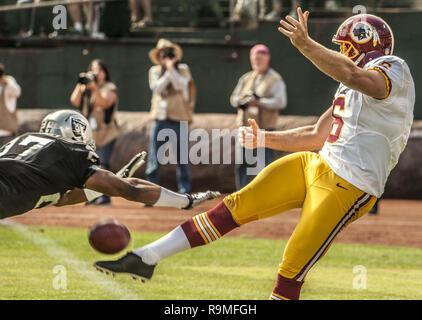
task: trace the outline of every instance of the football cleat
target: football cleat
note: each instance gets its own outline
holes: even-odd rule
[[[143,282],[151,279],[156,265],[149,265],[143,262],[141,257],[129,251],[126,255],[119,259],[114,261],[98,261],[94,263],[94,267],[98,270],[107,274],[111,274],[115,277],[115,274],[126,274],[130,275],[134,279],[141,279]]]
[[[190,194],[186,194],[189,200],[189,204],[185,207],[181,209],[183,209],[187,210],[191,209],[208,200],[211,200],[221,196],[221,193],[217,191],[205,191],[207,192],[202,192]]]
[[[116,175],[122,178],[127,178],[132,177],[135,172],[145,163],[145,159],[147,155],[146,151],[141,151],[143,152],[137,154],[122,168],[116,173]]]
[[[378,204],[379,200],[377,200],[374,205],[369,211],[368,213],[371,214],[377,214],[378,212]]]

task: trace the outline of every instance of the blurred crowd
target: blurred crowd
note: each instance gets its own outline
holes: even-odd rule
[[[196,86],[188,64],[182,62],[183,50],[180,45],[166,39],[160,39],[149,52],[149,58],[152,64],[148,72],[148,78],[151,96],[150,113],[151,127],[148,158],[145,174],[147,180],[159,184],[161,166],[165,163],[159,149],[165,144],[171,144],[170,152],[177,165],[176,177],[178,193],[190,193],[192,183],[188,155],[180,148],[190,139],[182,134],[185,128],[187,133],[193,120],[196,98]],[[110,169],[110,161],[116,141],[121,133],[118,115],[119,94],[118,85],[113,82],[110,70],[105,62],[99,59],[93,59],[87,68],[79,74],[77,83],[69,97],[70,104],[81,112],[88,120],[93,131],[97,152],[104,168]],[[281,75],[270,66],[271,56],[270,49],[262,43],[251,47],[249,55],[251,69],[240,77],[237,83],[233,85],[233,91],[229,102],[237,113],[237,126],[245,126],[250,118],[255,119],[262,129],[275,130],[280,110],[285,109],[287,105],[286,85]],[[13,76],[7,73],[6,66],[0,63],[0,145],[4,144],[18,135],[17,101],[21,93],[21,88]],[[251,175],[247,169],[263,163],[261,169],[274,160],[273,150],[262,148],[255,150],[254,163],[246,160],[245,151],[240,145],[236,143],[236,154],[243,154],[241,163],[236,163],[235,170],[236,188],[240,189],[250,182],[257,173]],[[110,198],[105,195],[86,205],[110,205]],[[173,132],[176,140],[163,139],[163,133]]]
[[[176,16],[182,13],[185,25],[190,27],[201,26],[201,20],[204,26],[221,27],[227,27],[233,24],[242,27],[256,27],[261,21],[277,21],[287,14],[296,17],[296,7],[300,6],[305,9],[310,9],[321,14],[329,14],[345,8],[351,8],[356,5],[356,1],[348,0],[192,0],[188,1],[148,0],[124,0],[120,2],[111,2],[107,4],[102,2],[78,4],[70,4],[66,6],[69,19],[68,27],[64,30],[53,30],[39,19],[45,19],[46,15],[42,15],[34,8],[18,11],[17,19],[20,26],[19,35],[25,37],[36,34],[55,37],[61,34],[80,35],[89,36],[93,38],[104,38],[106,33],[103,29],[105,19],[111,19],[110,15],[104,16],[105,6],[119,3],[119,7],[113,7],[113,10],[127,11],[128,21],[122,21],[122,13],[112,12],[113,24],[117,20],[127,27],[128,31],[135,33],[150,27],[161,26],[171,26]],[[395,7],[410,8],[422,5],[419,0],[405,0],[401,1],[385,0],[362,0],[358,3],[370,10],[378,8],[388,8]],[[52,0],[17,0],[16,5],[31,4],[37,4]],[[2,19],[0,14],[0,28],[1,30]],[[211,19],[212,23],[203,23]],[[34,26],[40,26],[38,31]]]

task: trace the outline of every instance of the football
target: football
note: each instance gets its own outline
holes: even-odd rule
[[[114,219],[104,219],[106,220],[101,220],[91,227],[89,231],[89,242],[92,248],[102,253],[107,254],[114,254],[119,252],[126,248],[129,243],[131,238],[130,233],[126,226],[125,226]]]

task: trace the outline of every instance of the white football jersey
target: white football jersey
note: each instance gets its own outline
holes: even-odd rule
[[[320,153],[328,163],[332,170],[338,175],[360,189],[379,198],[383,193],[388,176],[397,163],[400,155],[406,146],[413,120],[413,112],[415,100],[415,86],[409,68],[405,61],[395,56],[383,56],[367,63],[364,68],[378,70],[385,78],[389,89],[388,96],[382,100],[374,98],[340,84],[334,98],[332,114],[334,118],[332,129]]]

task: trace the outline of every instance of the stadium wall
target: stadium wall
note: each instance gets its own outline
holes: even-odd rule
[[[272,67],[281,73],[287,85],[288,97],[288,106],[282,115],[319,115],[330,105],[337,86],[336,82],[321,73],[305,58],[276,30],[277,23],[261,23],[259,28],[250,30],[208,29],[186,31],[182,29],[157,28],[134,37],[127,37],[127,26],[123,23],[117,24],[126,15],[118,11],[114,23],[103,27],[109,37],[105,40],[98,40],[64,37],[53,39],[38,37],[23,39],[9,36],[0,38],[0,59],[7,65],[7,72],[13,75],[22,86],[24,92],[19,100],[19,108],[61,108],[70,106],[69,98],[74,86],[79,72],[84,71],[91,60],[95,58],[101,58],[108,64],[113,80],[119,88],[120,111],[149,111],[151,94],[148,84],[148,70],[151,66],[148,56],[149,50],[153,48],[159,38],[165,37],[181,44],[184,50],[184,62],[188,63],[197,86],[198,94],[197,113],[235,113],[229,102],[229,97],[239,77],[250,69],[249,60],[249,48],[256,43],[264,43],[270,47],[272,54]],[[417,89],[422,80],[422,63],[419,57],[422,50],[422,42],[416,41],[422,37],[422,29],[417,26],[422,17],[422,12],[379,14],[389,22],[395,33],[396,47],[395,53],[407,61],[414,77]],[[337,49],[330,41],[338,26],[344,18],[315,18],[310,20],[310,33],[313,38],[331,48]],[[417,96],[415,110],[415,119],[422,119],[422,108]],[[11,13],[2,20],[12,21]],[[111,15],[109,10],[104,14]]]

